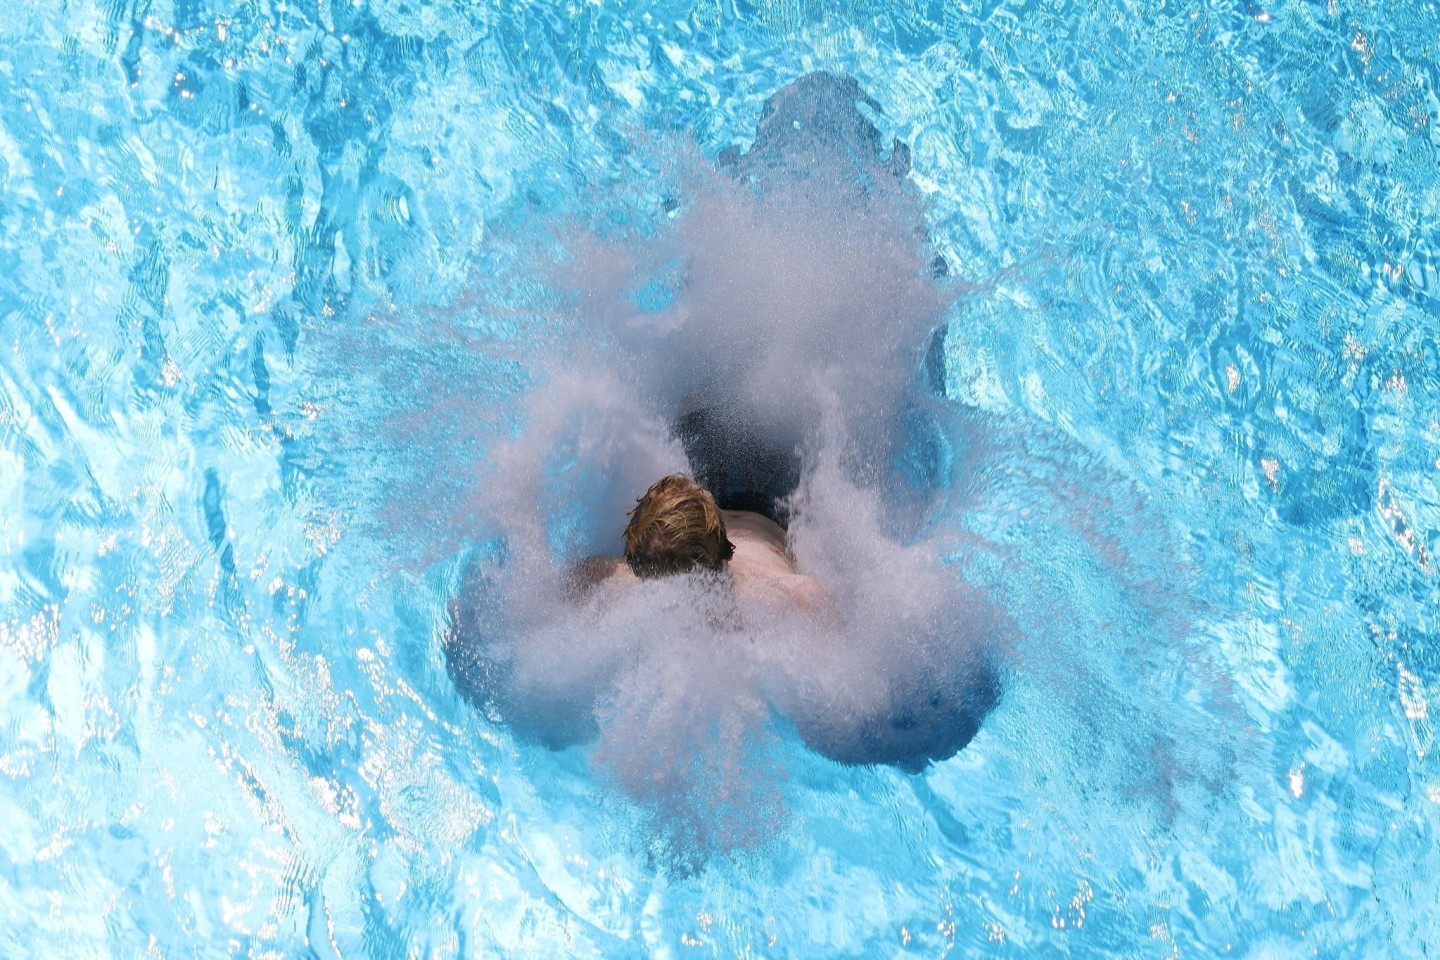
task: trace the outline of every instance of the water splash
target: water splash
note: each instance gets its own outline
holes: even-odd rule
[[[503,270],[481,280],[465,307],[484,319],[461,338],[437,323],[438,342],[473,351],[482,370],[513,357],[520,391],[450,386],[396,430],[410,447],[454,450],[418,472],[429,494],[396,497],[391,539],[407,539],[431,510],[446,544],[475,544],[458,587],[447,654],[452,675],[465,694],[520,735],[557,749],[592,742],[591,767],[640,805],[673,862],[694,865],[712,852],[763,843],[785,824],[786,744],[795,739],[848,764],[884,763],[915,772],[964,748],[999,701],[1005,676],[1024,675],[1021,689],[1063,690],[1052,734],[1089,765],[1089,776],[1218,781],[1222,756],[1154,764],[1153,775],[1131,770],[1135,754],[1165,755],[1178,736],[1163,724],[1074,750],[1089,725],[1137,708],[1110,663],[1160,634],[1162,660],[1189,628],[1187,589],[1163,528],[1136,544],[1125,530],[1147,521],[1143,495],[1035,424],[958,407],[944,398],[946,323],[985,286],[953,278],[931,248],[902,144],[885,146],[865,111],[877,109],[853,81],[816,73],[783,88],[768,104],[751,150],[710,163],[687,149],[661,168],[653,216],[634,224],[618,216],[517,229]],[[620,602],[577,603],[568,588],[570,567],[590,554],[616,554],[625,511],[656,476],[688,467],[674,427],[681,409],[708,406],[797,458],[799,482],[788,502],[796,561],[834,596],[845,627],[827,632],[797,617],[745,615],[740,629],[714,609],[726,594],[714,584],[652,583]],[[1076,598],[1066,566],[1080,564],[1114,589],[1102,600]],[[427,420],[446,424],[443,444],[415,436]],[[539,316],[517,325],[505,303],[527,303]],[[1056,551],[1047,557],[1035,541],[1037,528],[1050,531]]]

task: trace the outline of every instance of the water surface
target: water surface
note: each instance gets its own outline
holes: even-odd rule
[[[1440,778],[1434,759],[1438,426],[1436,10],[1333,3],[1139,5],[904,3],[225,5],[179,3],[17,7],[0,30],[0,774],[4,954],[638,956],[1116,955],[1423,956],[1437,944]],[[908,535],[948,529],[1003,546],[1003,563],[969,565],[1016,625],[1004,700],[970,748],[922,774],[834,765],[790,743],[750,781],[772,785],[779,812],[756,843],[719,847],[699,871],[669,871],[653,851],[653,811],[601,774],[585,749],[554,753],[517,738],[455,690],[441,649],[446,607],[466,559],[485,546],[493,504],[475,499],[474,471],[529,438],[557,356],[606,357],[586,296],[696,225],[680,190],[728,148],[748,149],[767,97],[817,68],[857,78],[884,139],[907,144],[926,244],[945,261],[941,382],[925,385],[948,444],[947,494]],[[555,496],[542,516],[547,550],[588,549],[611,505]]]

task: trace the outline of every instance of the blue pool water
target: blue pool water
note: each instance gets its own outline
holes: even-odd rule
[[[1432,703],[1440,678],[1440,9],[1429,3],[710,2],[690,3],[81,3],[13,7],[0,27],[0,956],[1050,956],[1426,957],[1440,949],[1440,786]],[[859,557],[929,559],[988,592],[1004,624],[943,618],[942,629],[995,645],[1005,694],[971,746],[921,773],[838,765],[806,751],[782,726],[713,749],[703,732],[617,714],[597,746],[547,751],[461,695],[446,665],[446,610],[469,564],[535,550],[563,560],[614,541],[616,477],[650,464],[621,440],[647,423],[628,406],[676,352],[636,367],[615,302],[644,315],[835,288],[846,294],[811,332],[849,363],[892,353],[887,341],[844,347],[893,302],[924,321],[884,363],[916,372],[884,407],[864,380],[834,394],[852,433],[909,410],[885,476],[855,502],[893,511]],[[717,156],[750,147],[767,98],[816,69],[856,78],[883,139],[909,146],[909,183],[881,213],[805,195],[791,240],[714,173]],[[913,213],[912,239],[945,262],[945,276],[895,289],[827,271],[826,251],[854,252]],[[674,664],[635,696],[658,717],[677,688],[725,720],[753,687]],[[668,272],[679,261],[736,271],[703,301]],[[881,616],[866,654],[890,649]]]

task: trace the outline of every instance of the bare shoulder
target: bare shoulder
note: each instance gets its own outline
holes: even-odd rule
[[[564,598],[573,603],[584,603],[599,588],[633,580],[635,576],[621,557],[592,555],[583,559],[572,568],[564,586]]]
[[[826,619],[838,619],[838,613],[828,592],[818,581],[811,577],[799,574],[793,574],[785,578],[784,587],[792,602],[799,609]]]
[[[772,520],[760,514],[748,511],[724,510],[722,514],[725,522],[727,535],[737,546],[746,541],[763,544],[782,553],[788,553],[788,536],[785,530]]]

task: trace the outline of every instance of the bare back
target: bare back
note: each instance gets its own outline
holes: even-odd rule
[[[729,564],[741,604],[778,608],[789,607],[815,614],[831,615],[831,601],[821,585],[812,578],[797,573],[788,548],[788,538],[783,528],[765,516],[754,512],[725,510],[723,514],[728,537],[734,546],[734,554]]]

